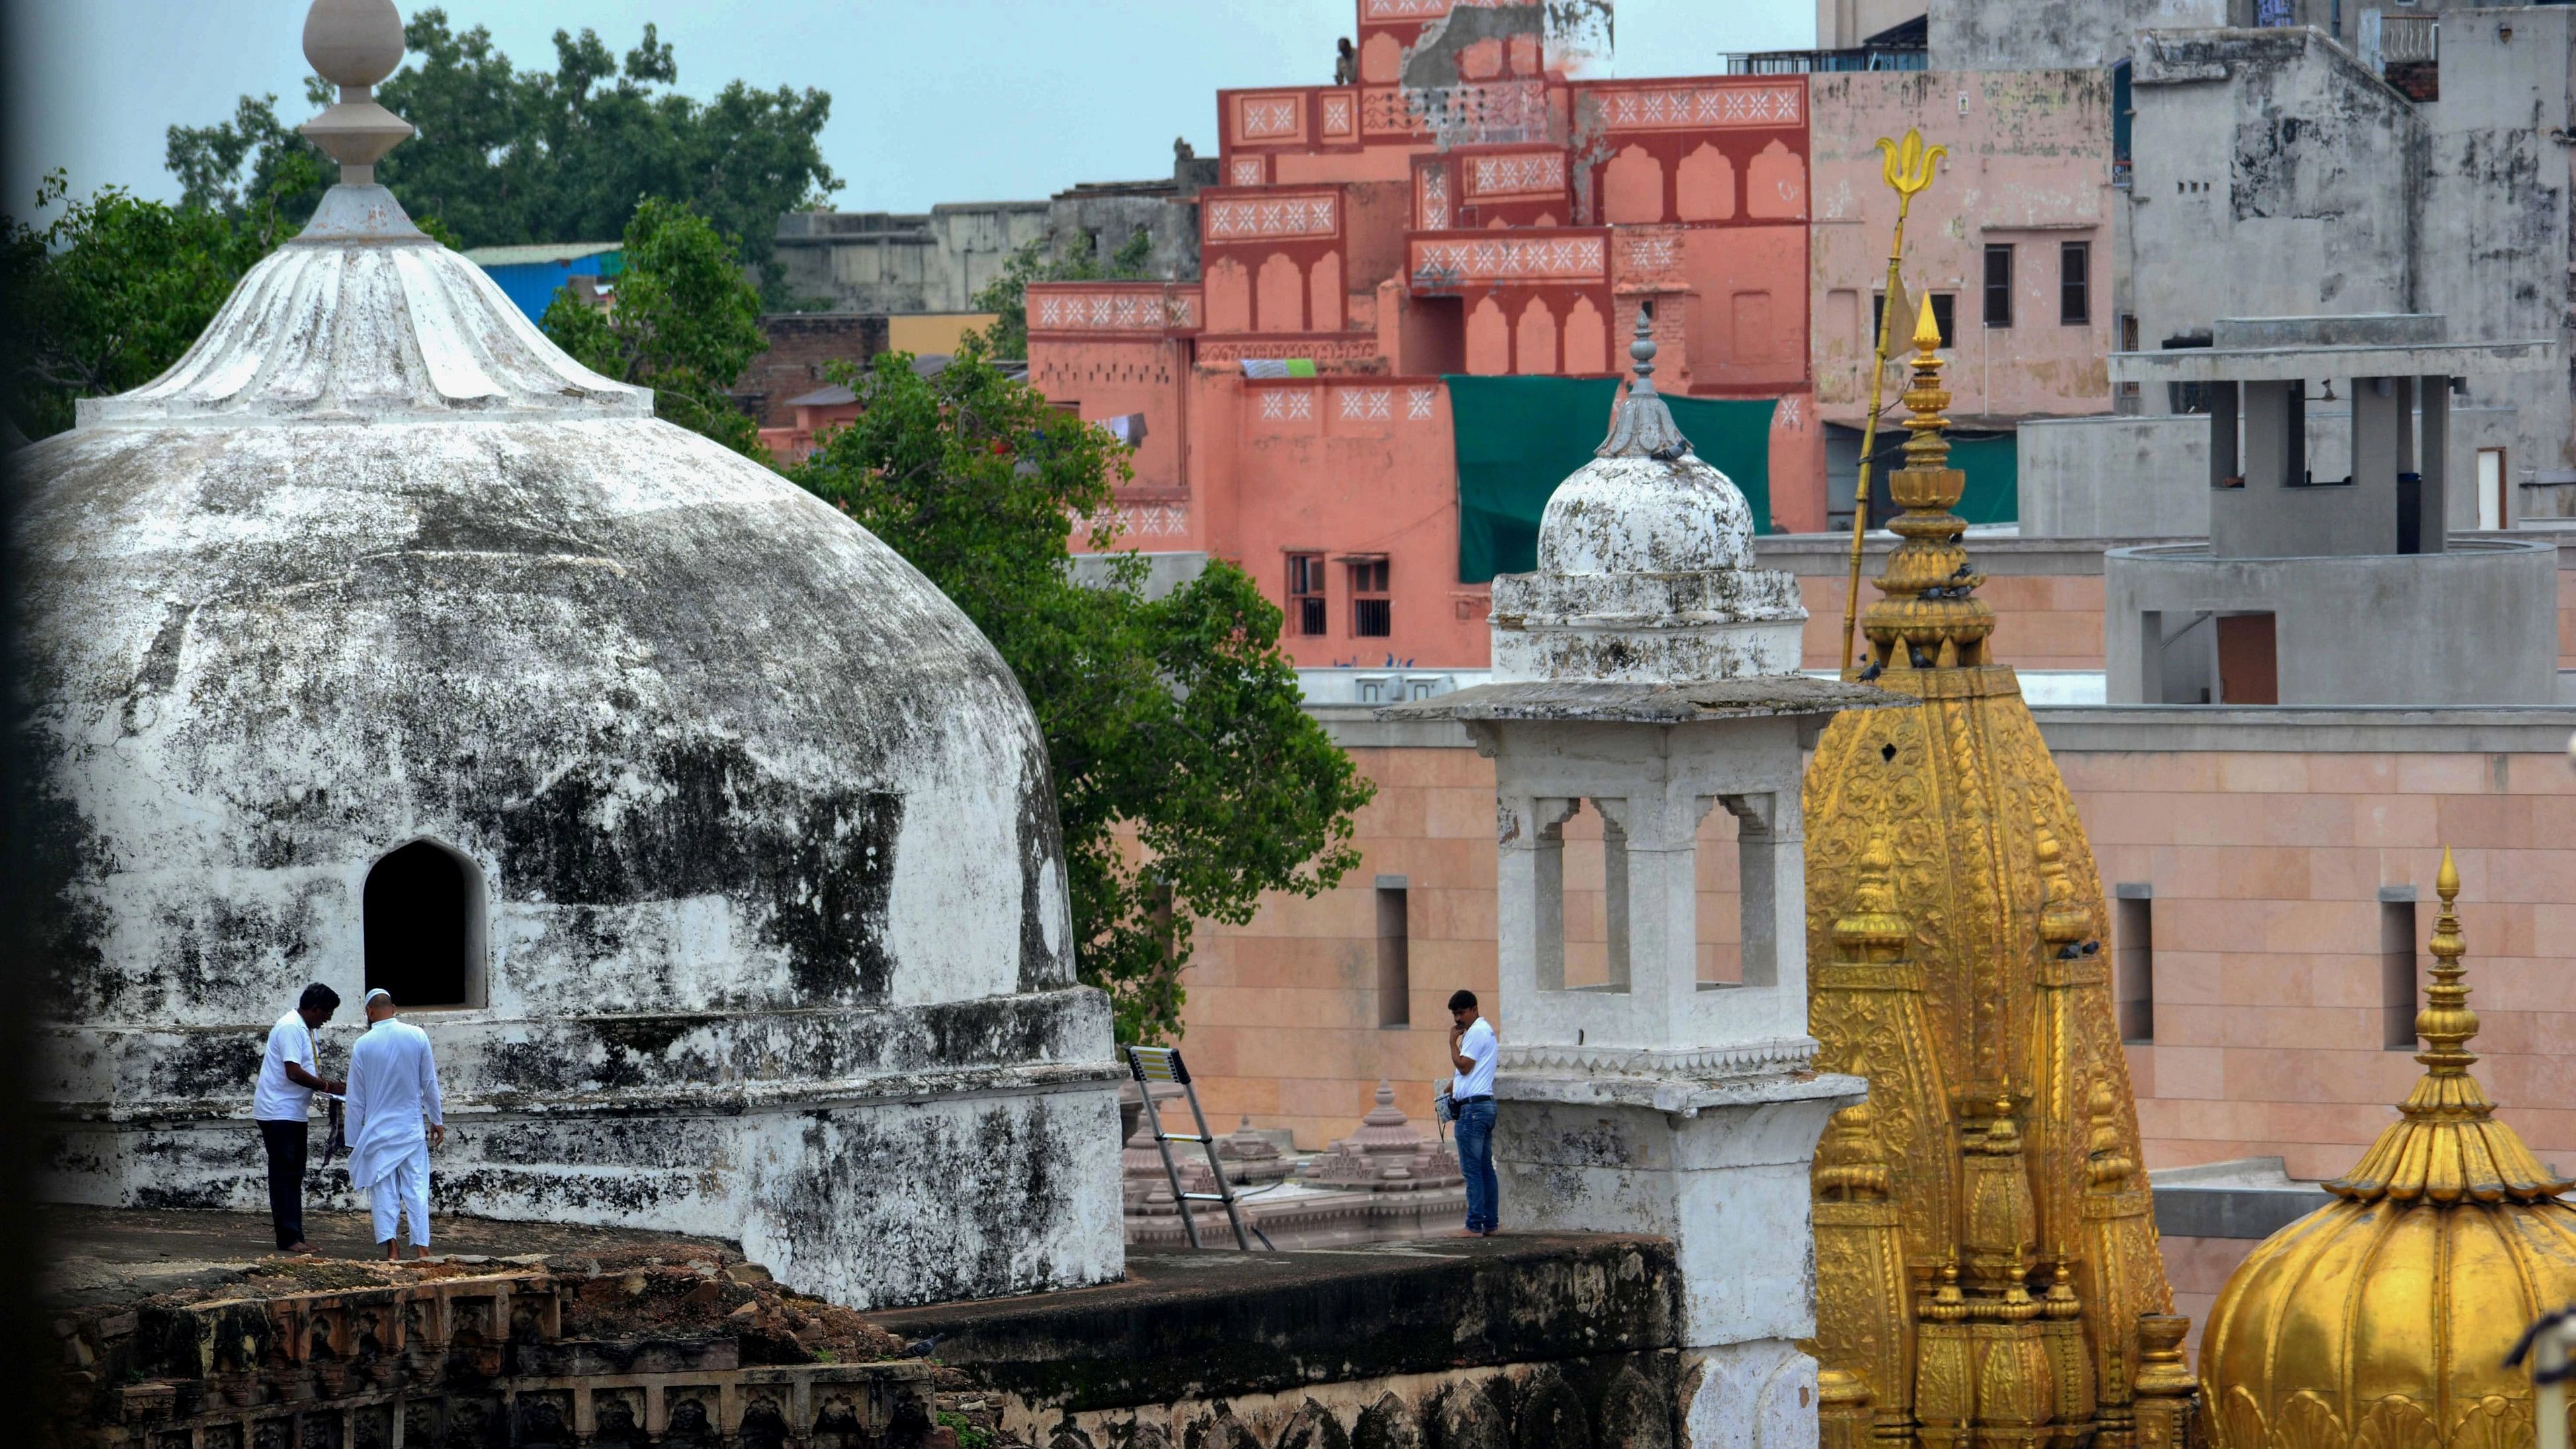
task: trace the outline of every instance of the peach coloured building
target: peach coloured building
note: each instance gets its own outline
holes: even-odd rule
[[[1035,284],[1028,296],[1031,382],[1088,420],[1142,414],[1146,432],[1117,505],[1125,547],[1215,555],[1239,562],[1288,613],[1287,648],[1301,666],[1397,659],[1468,668],[1486,659],[1484,581],[1462,581],[1459,487],[1448,376],[1612,379],[1641,306],[1650,308],[1670,396],[1759,401],[1772,409],[1753,464],[1776,479],[1769,512],[1787,528],[1824,526],[1823,454],[1809,394],[1809,95],[1804,75],[1612,81],[1572,78],[1556,65],[1533,7],[1496,7],[1460,0],[1357,0],[1357,84],[1217,93],[1223,185],[1201,192],[1201,282]]]
[[[1456,669],[1485,663],[1486,585],[1465,539],[1451,377],[1612,378],[1641,304],[1650,308],[1670,396],[1768,403],[1768,439],[1715,460],[1740,478],[1762,472],[1766,531],[1822,531],[1850,504],[1849,456],[1828,495],[1828,424],[1853,457],[1892,207],[1872,141],[1917,126],[1953,151],[1943,178],[1917,205],[1907,252],[1908,288],[1932,291],[1949,323],[1963,423],[2107,412],[2111,311],[2112,120],[2106,79],[2093,71],[1781,74],[1615,81],[1568,77],[1541,29],[1494,31],[1502,10],[1461,0],[1358,0],[1355,85],[1217,92],[1221,184],[1200,193],[1200,281],[1036,284],[1029,292],[1031,380],[1061,405],[1095,421],[1141,414],[1146,434],[1116,508],[1125,547],[1226,557],[1244,567],[1288,614],[1288,651],[1305,667],[1402,661]]]
[[[1909,214],[1903,281],[1910,295],[1930,294],[1945,324],[1952,419],[1961,427],[2005,426],[2030,417],[2102,414],[2112,407],[2106,357],[2116,339],[2112,296],[2114,199],[2112,105],[2107,74],[2099,70],[1844,72],[1809,76],[1814,176],[1812,369],[1821,416],[1828,424],[1858,427],[1867,415],[1868,371],[1898,200],[1882,179],[1877,138],[1901,136],[1911,127],[1949,151],[1933,186],[1916,198]]]

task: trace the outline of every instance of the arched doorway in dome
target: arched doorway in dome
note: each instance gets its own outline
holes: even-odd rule
[[[403,1008],[480,1006],[484,1004],[484,891],[481,871],[469,859],[428,839],[412,841],[381,858],[369,871],[363,893],[365,975],[367,990],[382,988]]]

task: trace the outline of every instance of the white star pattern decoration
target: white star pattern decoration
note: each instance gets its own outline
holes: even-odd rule
[[[1238,157],[1233,162],[1234,184],[1238,186],[1257,186],[1263,183],[1263,161],[1257,157]]]
[[[1209,204],[1207,232],[1213,238],[1328,236],[1335,232],[1335,197],[1330,193],[1273,200],[1221,200]]]
[[[1419,244],[1422,264],[1413,269],[1418,273],[1426,267],[1472,280],[1520,277],[1598,279],[1603,273],[1604,257],[1600,238],[1594,237],[1544,239],[1480,239],[1464,242],[1426,242]]]
[[[1348,135],[1352,129],[1351,99],[1345,95],[1331,95],[1323,98],[1321,105],[1321,128],[1325,134],[1335,136]]]
[[[1391,389],[1346,389],[1341,392],[1340,416],[1347,420],[1387,420],[1391,418]]]
[[[1297,100],[1281,98],[1277,99],[1246,99],[1242,109],[1242,135],[1248,139],[1294,136],[1297,130]]]
[[[1694,125],[1727,127],[1793,125],[1801,119],[1801,92],[1795,86],[1748,86],[1612,90],[1603,94],[1605,119],[1611,127],[1655,128]]]
[[[1560,151],[1513,156],[1482,156],[1474,159],[1473,190],[1479,194],[1509,194],[1561,189],[1564,183],[1564,156]]]
[[[1430,388],[1416,387],[1408,390],[1407,407],[1407,419],[1411,421],[1428,421],[1434,418],[1435,390]]]
[[[1451,0],[1369,0],[1368,16],[1372,20],[1404,20],[1438,18],[1448,13]]]
[[[1801,415],[1800,398],[1794,394],[1779,400],[1777,411],[1776,422],[1779,427],[1794,430],[1800,426]]]

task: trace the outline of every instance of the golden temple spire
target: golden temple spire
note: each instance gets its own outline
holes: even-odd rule
[[[1901,539],[1874,585],[1885,597],[1869,607],[1862,624],[1877,662],[1883,669],[1950,668],[1983,664],[1983,643],[1994,627],[1993,609],[1973,593],[1984,579],[1973,571],[1960,540],[1967,524],[1951,512],[1964,492],[1964,473],[1948,466],[1945,410],[1951,399],[1942,384],[1941,337],[1928,292],[1919,310],[1913,338],[1912,381],[1902,399],[1910,414],[1904,424],[1912,435],[1904,446],[1905,465],[1889,475],[1890,497],[1907,511],[1888,525]]]
[[[2428,946],[2436,961],[2415,1028],[2427,1046],[2415,1059],[2428,1069],[2400,1109],[2401,1119],[2387,1127],[2358,1165],[2345,1176],[2325,1184],[2326,1190],[2349,1200],[2531,1202],[2554,1198],[2574,1185],[2540,1165],[2512,1127],[2493,1119],[2493,1106],[2468,1068],[2478,1059],[2466,1046],[2479,1029],[2476,1014],[2466,1005],[2470,989],[2463,984],[2465,944],[2455,905],[2461,882],[2447,845],[2435,884],[2442,906]]]

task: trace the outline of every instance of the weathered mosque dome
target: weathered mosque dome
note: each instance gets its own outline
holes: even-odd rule
[[[477,267],[418,232],[369,172],[406,127],[365,97],[401,60],[400,27],[388,0],[321,0],[305,48],[344,99],[309,129],[346,167],[309,228],[254,269],[187,357],[146,388],[81,405],[78,427],[20,452],[15,508],[32,691],[30,819],[48,864],[53,1195],[87,1202],[255,1206],[260,1168],[245,1116],[264,1031],[313,979],[354,1005],[370,984],[392,988],[435,1042],[456,1134],[434,1162],[442,1198],[470,1211],[737,1236],[787,1282],[855,1304],[899,1303],[1099,1281],[1122,1271],[1109,1015],[1099,994],[1074,984],[1066,881],[1043,739],[1010,670],[962,613],[889,547],[774,473],[652,415],[650,395],[591,373],[549,343]],[[322,1039],[327,1074],[351,1030],[347,1010]]]
[[[2426,1074],[2354,1170],[2324,1185],[2336,1200],[2265,1239],[2232,1274],[2212,1307],[2200,1357],[2201,1399],[2218,1449],[2294,1444],[2329,1449],[2364,1445],[2451,1449],[2533,1443],[2535,1412],[2528,1366],[2507,1362],[2526,1328],[2576,1299],[2576,1209],[2565,1199],[2573,1185],[2539,1162],[2512,1128],[2499,1120],[2470,1068],[2478,1058],[2467,1049],[2479,1026],[2463,982],[2465,943],[2454,906],[2461,882],[2447,848],[2435,884],[2443,906],[2428,948],[2436,963],[2416,1022]]]
[[[1557,486],[1542,514],[1533,573],[1498,576],[1492,584],[1495,680],[1702,681],[1792,674],[1798,669],[1805,610],[1792,575],[1754,567],[1752,512],[1742,492],[1722,472],[1695,454],[1652,384],[1656,347],[1642,309],[1630,350],[1636,374],[1595,457]]]

